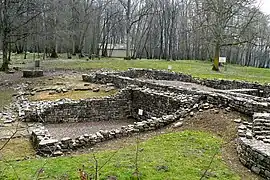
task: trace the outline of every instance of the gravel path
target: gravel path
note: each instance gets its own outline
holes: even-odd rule
[[[100,130],[110,130],[120,128],[123,126],[130,125],[128,124],[133,124],[134,120],[135,119],[124,119],[126,120],[109,121],[89,122],[72,123],[54,124],[46,124],[45,126],[49,131],[49,132],[53,138],[59,139],[59,140],[65,137],[75,138],[85,134],[93,134],[99,131]]]

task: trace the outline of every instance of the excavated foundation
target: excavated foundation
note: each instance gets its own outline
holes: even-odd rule
[[[164,71],[140,69],[131,69],[124,72],[86,74],[82,76],[83,80],[87,82],[99,84],[114,84],[114,86],[122,90],[115,96],[98,99],[87,99],[78,101],[66,100],[62,100],[54,102],[43,102],[32,104],[28,109],[24,111],[24,120],[30,122],[39,122],[40,124],[33,128],[31,138],[32,142],[38,153],[45,156],[58,155],[71,151],[86,147],[90,147],[100,142],[129,135],[136,133],[158,129],[177,121],[181,121],[183,117],[206,106],[230,108],[234,110],[250,116],[254,116],[253,122],[244,122],[239,126],[238,149],[240,161],[254,172],[265,178],[270,178],[270,155],[268,146],[270,146],[270,123],[269,119],[270,115],[270,86],[238,81],[216,80],[210,80],[194,78],[191,76],[178,73]]]

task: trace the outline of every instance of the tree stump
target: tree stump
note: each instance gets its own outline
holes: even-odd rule
[[[23,70],[23,77],[28,78],[40,77],[43,76],[43,70]]]

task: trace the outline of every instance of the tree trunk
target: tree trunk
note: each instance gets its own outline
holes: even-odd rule
[[[57,52],[56,52],[55,48],[52,48],[51,55],[50,57],[53,58],[58,58]]]
[[[7,1],[5,0],[3,2],[3,13],[2,11],[3,26],[2,24],[3,30],[2,42],[3,48],[2,46],[3,54],[3,61],[2,66],[0,70],[3,71],[8,71],[9,67],[8,66],[9,62],[8,61],[8,40],[7,42],[8,38],[8,18],[7,20],[8,16],[7,9],[8,8],[7,5]]]
[[[213,66],[212,70],[217,71],[219,71],[219,63],[220,49],[220,44],[217,42],[215,46],[215,50],[214,59]]]
[[[130,30],[127,30],[126,37],[127,35],[126,49],[126,60],[129,60],[130,58],[130,32],[127,32]]]
[[[5,34],[6,34],[4,31],[3,41],[2,39],[3,43],[3,61],[1,69],[1,71],[8,71],[9,67],[8,66],[9,62],[8,61],[8,44],[7,39]]]
[[[127,8],[126,17],[127,18],[126,23],[126,60],[130,60],[131,59],[130,54],[130,34],[131,26],[130,28],[131,24],[130,20],[131,6],[131,0],[128,0],[127,4]]]
[[[9,46],[8,53],[8,62],[10,65],[11,59],[12,50],[11,43],[8,43],[8,48]]]

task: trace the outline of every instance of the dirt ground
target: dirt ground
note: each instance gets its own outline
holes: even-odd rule
[[[110,121],[88,122],[74,123],[54,124],[46,124],[45,126],[49,131],[53,138],[60,139],[64,138],[65,137],[75,138],[85,134],[93,134],[99,131],[100,130],[107,130],[118,129],[122,127],[122,126],[126,126],[130,124],[133,124],[134,120],[132,119],[124,119],[126,120]]]

